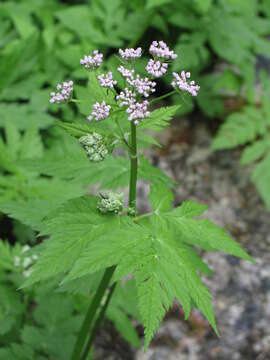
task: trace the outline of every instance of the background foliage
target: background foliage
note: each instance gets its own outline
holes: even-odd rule
[[[140,45],[146,50],[153,39],[164,39],[180,56],[173,65],[173,71],[190,70],[202,88],[196,102],[189,97],[177,111],[178,116],[200,110],[202,119],[218,124],[223,123],[213,141],[213,149],[228,149],[245,145],[241,160],[242,165],[253,164],[252,178],[266,205],[270,208],[270,141],[269,134],[270,120],[268,80],[266,74],[261,74],[259,83],[256,68],[258,57],[270,58],[270,45],[268,38],[270,31],[270,6],[268,0],[147,0],[98,0],[88,1],[25,0],[0,2],[0,181],[1,237],[5,240],[0,243],[0,285],[1,289],[0,308],[0,359],[45,359],[49,356],[66,359],[69,355],[85,309],[87,295],[91,286],[92,291],[99,279],[87,275],[88,289],[63,285],[61,292],[50,295],[54,284],[49,284],[47,289],[36,287],[31,290],[16,291],[25,276],[29,265],[24,267],[24,260],[38,254],[38,247],[22,252],[24,244],[42,243],[41,239],[37,240],[35,231],[40,230],[41,220],[48,212],[69,200],[86,193],[86,185],[96,182],[96,170],[102,186],[111,188],[127,184],[128,168],[121,160],[111,170],[109,158],[89,171],[87,159],[71,137],[65,134],[61,128],[53,126],[56,118],[68,121],[84,119],[91,106],[49,107],[49,93],[58,81],[71,78],[80,83],[76,95],[86,97],[86,73],[78,67],[81,56],[98,47],[106,56],[105,67],[116,68],[117,63],[113,53],[115,48]],[[138,311],[131,300],[130,310],[122,305],[123,292],[132,299],[135,289],[131,281],[124,288],[120,287],[107,315],[124,337],[135,346],[140,346],[139,338],[130,323],[130,319],[140,320]],[[144,179],[151,165],[145,160],[140,176]],[[258,96],[254,86],[257,81],[262,90]],[[51,309],[59,309],[55,318],[51,318]],[[163,85],[164,89],[168,88],[170,79],[165,78]],[[146,62],[143,57],[137,67],[143,68]],[[150,171],[156,171],[159,184],[163,181],[157,169]],[[62,166],[55,169],[54,164],[55,158]],[[20,265],[15,267],[17,256],[20,260]],[[157,124],[158,130],[164,125]],[[177,102],[173,99],[171,105]]]

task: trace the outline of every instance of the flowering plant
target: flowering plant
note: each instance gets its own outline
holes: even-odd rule
[[[85,120],[72,123],[58,121],[58,125],[74,138],[80,150],[84,171],[91,174],[91,183],[99,183],[100,196],[88,195],[67,201],[43,218],[40,233],[49,237],[41,251],[38,259],[26,281],[25,286],[55,278],[60,286],[74,286],[74,281],[87,281],[89,275],[102,274],[100,283],[92,289],[90,305],[73,350],[72,359],[86,359],[115,290],[127,276],[131,276],[136,286],[137,302],[145,332],[145,347],[149,344],[163,317],[175,299],[181,304],[187,319],[192,307],[198,307],[217,333],[210,293],[198,274],[210,275],[211,271],[195,252],[194,247],[212,251],[220,250],[244,259],[251,260],[249,256],[225,231],[206,219],[196,219],[206,211],[206,206],[193,201],[186,201],[172,210],[173,196],[173,181],[149,163],[139,151],[145,143],[156,144],[156,140],[147,133],[147,129],[156,132],[167,126],[177,110],[178,106],[153,108],[152,104],[172,95],[184,91],[196,97],[200,89],[190,77],[190,72],[173,73],[172,91],[151,100],[157,86],[156,79],[167,73],[170,64],[178,56],[162,41],[153,41],[149,50],[151,56],[145,68],[146,74],[136,73],[134,65],[143,52],[141,48],[120,50],[117,71],[101,72],[103,57],[97,50],[81,59],[80,63],[89,73],[88,88],[82,99],[73,97],[76,88],[72,81],[57,85],[57,92],[52,92],[50,102],[55,103],[73,102],[87,112]],[[136,186],[138,178],[151,182],[149,200],[153,211],[138,215],[136,204]],[[129,187],[128,201],[125,203],[124,194],[112,191],[128,183]],[[80,168],[75,158],[73,171],[65,177],[83,176],[74,170]],[[115,150],[120,149],[124,156],[117,156]],[[54,164],[55,168],[62,165]]]

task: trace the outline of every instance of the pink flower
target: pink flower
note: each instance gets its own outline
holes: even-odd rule
[[[108,72],[106,76],[103,74],[102,74],[98,76],[98,80],[100,84],[102,87],[106,87],[113,88],[117,83],[117,81],[113,79],[111,70],[110,72]]]
[[[69,100],[73,91],[73,81],[70,81],[66,82],[61,83],[63,84],[58,83],[56,89],[57,87],[57,92],[51,92],[50,95],[51,96],[50,101],[51,104],[65,102]]]
[[[121,65],[122,66],[119,66],[117,70],[119,71],[124,78],[129,79],[133,79],[134,77],[134,71],[135,73],[134,69],[130,70],[126,68]]]
[[[136,90],[139,94],[144,96],[145,97],[149,97],[149,95],[155,91],[156,82],[150,81],[147,77],[143,78],[139,76],[141,75],[137,75],[135,79],[133,78],[134,79],[127,78],[127,82],[132,86],[135,87]]]
[[[103,58],[103,54],[99,53],[98,50],[95,50],[94,49],[92,57],[91,55],[85,55],[83,59],[80,59],[80,64],[85,66],[84,67],[87,69],[95,69],[101,66]]]
[[[190,81],[189,83],[187,79],[189,79],[191,75],[190,72],[181,71],[181,75],[180,75],[174,72],[173,75],[175,79],[175,80],[172,81],[171,85],[175,88],[177,88],[183,91],[185,91],[189,93],[193,96],[197,96],[200,89],[200,86],[195,84],[195,81]]]
[[[142,49],[140,47],[136,49],[130,48],[124,49],[126,50],[119,49],[119,53],[122,59],[128,60],[129,59],[135,59],[141,57],[142,53]]]
[[[168,68],[168,64],[167,63],[163,63],[158,60],[156,61],[152,59],[150,59],[146,67],[146,71],[151,75],[155,77],[159,77],[163,76],[166,72]]]
[[[153,41],[149,49],[149,51],[152,55],[160,58],[171,59],[173,60],[177,58],[177,54],[174,53],[174,51],[170,50],[166,43],[163,41]]]
[[[148,108],[149,102],[146,100],[141,103],[135,102],[131,103],[127,110],[126,111],[129,115],[128,119],[129,121],[133,121],[135,125],[139,124],[139,123],[142,119],[150,117],[150,111],[149,113]]]
[[[121,108],[123,106],[128,106],[132,103],[134,103],[136,98],[136,94],[127,88],[125,88],[124,91],[120,92],[120,94],[116,96],[116,100],[120,100],[121,101],[120,104]]]
[[[110,115],[111,106],[110,105],[106,105],[105,101],[102,101],[102,103],[96,102],[93,106],[93,110],[90,116],[88,116],[88,120],[91,121],[94,117],[96,121],[102,120],[106,118]]]

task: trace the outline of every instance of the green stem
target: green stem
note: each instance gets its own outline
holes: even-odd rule
[[[117,118],[115,118],[115,121],[117,125],[119,130],[122,137],[122,140],[129,150],[129,145],[125,138],[125,135],[122,128],[121,127]]]
[[[108,268],[105,272],[94,299],[91,303],[82,327],[79,334],[74,350],[72,360],[85,360],[88,354],[95,339],[98,330],[103,320],[105,313],[110,301],[117,283],[113,284],[107,296],[104,304],[101,308],[98,316],[95,321],[95,323],[92,328],[92,321],[93,321],[98,308],[107,288],[115,270],[116,266]],[[131,169],[130,176],[129,199],[129,206],[136,208],[136,194],[137,172],[137,150],[136,131],[136,127],[132,121],[131,123],[131,135],[129,149],[130,147],[130,155]],[[91,332],[83,353],[82,355],[82,351],[87,335],[87,334],[91,329]],[[80,359],[81,353],[82,357]]]
[[[130,140],[131,138],[130,145],[130,160],[131,168],[130,175],[129,196],[129,206],[135,209],[136,207],[136,193],[137,173],[138,160],[137,157],[137,150],[136,131],[136,127],[132,121],[131,123],[131,135]]]
[[[79,360],[88,334],[90,330],[95,316],[98,308],[106,290],[109,284],[115,270],[115,266],[114,266],[107,269],[106,270],[96,293],[89,307],[81,328],[77,338],[76,344],[75,344],[71,359],[74,360]]]
[[[86,345],[85,349],[81,358],[81,360],[86,360],[89,352],[96,336],[98,330],[104,318],[105,314],[106,311],[112,296],[116,286],[116,283],[114,283],[110,289],[105,302],[99,314],[93,327],[88,341]]]
[[[170,92],[154,99],[151,101],[150,102],[151,104],[155,102],[159,101],[173,95],[174,94],[178,92],[175,90],[174,90]]]

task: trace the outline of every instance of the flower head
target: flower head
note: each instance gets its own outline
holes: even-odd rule
[[[168,68],[168,64],[167,63],[163,63],[158,60],[156,60],[150,59],[147,64],[146,67],[146,71],[151,75],[155,77],[159,77],[163,76],[166,72]]]
[[[110,113],[111,107],[110,105],[106,105],[105,101],[100,102],[102,103],[96,102],[93,106],[93,110],[91,114],[91,115],[88,116],[88,120],[91,121],[94,117],[96,121],[102,120],[108,117],[109,117]]]
[[[124,49],[126,50],[119,49],[119,53],[122,59],[128,60],[129,59],[135,59],[141,57],[142,53],[142,49],[140,47],[136,49],[130,48]]]
[[[177,54],[174,53],[174,51],[170,50],[166,43],[163,41],[153,41],[149,49],[149,51],[152,55],[160,58],[171,59],[173,60],[177,58]]]
[[[128,106],[132,103],[135,102],[136,94],[127,88],[125,88],[123,92],[122,90],[119,95],[116,96],[116,100],[120,100],[121,101],[120,104],[121,108],[123,106]]]
[[[98,203],[97,206],[98,210],[102,213],[119,213],[123,208],[123,193],[117,193],[110,192],[106,193],[102,193],[100,194],[101,198]]]
[[[104,159],[108,153],[108,149],[107,149],[104,137],[100,134],[99,134],[95,132],[91,134],[88,134],[79,138],[79,141],[85,150],[90,161],[97,162],[104,160]]]
[[[98,76],[98,80],[101,86],[104,87],[113,88],[117,83],[117,81],[115,80],[113,80],[112,72],[111,71],[107,73],[107,75],[102,74]]]
[[[134,69],[130,70],[121,65],[122,66],[119,66],[117,70],[119,71],[124,78],[129,79],[133,79],[134,77],[134,71],[135,73]]]
[[[191,75],[190,72],[181,71],[181,75],[180,75],[174,72],[173,75],[175,79],[172,81],[171,85],[175,88],[177,88],[183,91],[185,91],[189,93],[193,96],[197,96],[200,89],[200,86],[196,84],[193,80],[189,82],[188,81]]]
[[[134,79],[127,78],[127,82],[132,86],[135,87],[136,90],[139,94],[144,96],[145,97],[149,97],[149,95],[155,91],[156,82],[154,82],[150,80],[146,77],[144,78],[140,77],[140,75],[136,75],[136,78],[132,78]]]
[[[148,110],[149,102],[146,100],[141,103],[135,102],[130,104],[130,105],[126,111],[129,115],[128,119],[129,121],[133,121],[135,125],[139,124],[139,123],[141,120],[150,116],[150,112]]]
[[[95,69],[101,66],[103,59],[103,54],[99,53],[98,50],[94,50],[92,56],[90,55],[85,55],[84,58],[80,59],[80,64],[84,66],[87,69]]]
[[[58,83],[56,88],[57,90],[57,92],[51,92],[50,95],[50,102],[51,104],[65,102],[69,100],[73,91],[73,81],[67,81],[69,82]]]

